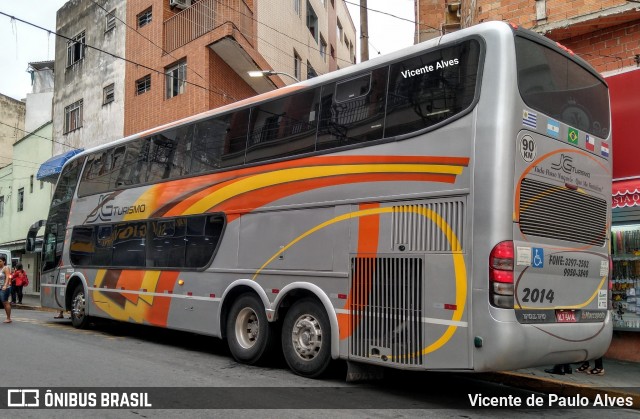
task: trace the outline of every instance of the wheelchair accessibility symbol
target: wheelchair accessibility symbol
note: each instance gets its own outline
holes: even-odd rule
[[[532,267],[535,268],[543,268],[544,266],[544,252],[543,248],[535,248],[535,247],[531,249],[533,254],[532,259]]]

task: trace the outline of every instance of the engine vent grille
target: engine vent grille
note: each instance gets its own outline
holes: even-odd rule
[[[521,182],[520,207],[520,228],[523,234],[581,243],[597,246],[603,246],[606,237],[607,203],[604,199],[591,196],[578,191],[526,178]]]
[[[435,202],[427,204],[407,205],[393,207],[393,243],[394,249],[401,245],[408,251],[441,252],[461,251],[463,247],[464,204],[462,200],[442,202]],[[447,237],[445,223],[449,225],[451,233],[457,238],[456,246],[452,246],[451,237]],[[440,216],[437,223],[425,216],[430,211]]]
[[[401,258],[393,257],[352,257],[351,262],[352,296],[350,308],[351,314],[351,327],[350,352],[351,358],[363,358],[405,365],[421,365],[423,358],[421,352],[423,347],[422,304],[424,262],[422,258],[412,257]]]

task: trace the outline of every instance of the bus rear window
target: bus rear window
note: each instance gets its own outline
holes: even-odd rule
[[[603,138],[607,137],[610,131],[609,112],[609,100],[606,85],[589,71],[567,57],[552,49],[519,36],[515,38],[519,90],[525,103],[532,108],[548,115],[565,123],[570,126]]]

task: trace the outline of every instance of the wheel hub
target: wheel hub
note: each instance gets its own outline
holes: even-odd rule
[[[306,314],[299,317],[294,324],[292,332],[292,339],[293,347],[297,355],[304,360],[308,361],[314,359],[318,354],[322,345],[322,330],[317,319],[310,315]]]
[[[258,338],[259,332],[259,322],[258,317],[254,310],[248,307],[244,307],[238,314],[235,324],[235,332],[238,343],[245,349],[248,349],[254,346]]]
[[[72,305],[72,313],[74,317],[80,320],[84,317],[85,309],[85,300],[84,295],[83,293],[79,293],[74,299]]]

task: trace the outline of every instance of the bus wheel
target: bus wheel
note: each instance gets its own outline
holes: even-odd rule
[[[283,325],[282,336],[282,346],[285,359],[292,371],[301,376],[312,378],[319,376],[326,370],[330,363],[331,335],[330,324],[324,307],[314,299],[304,299],[295,303],[286,314]]]
[[[255,364],[267,353],[271,345],[273,338],[273,333],[272,328],[266,317],[264,306],[259,298],[254,294],[243,294],[233,303],[227,319],[226,330],[226,334],[229,348],[234,358],[239,362],[247,364]]]
[[[87,309],[86,298],[83,286],[77,286],[74,290],[72,298],[71,311],[71,315],[72,325],[77,328],[82,329],[87,327],[89,322],[89,317],[87,314]]]

